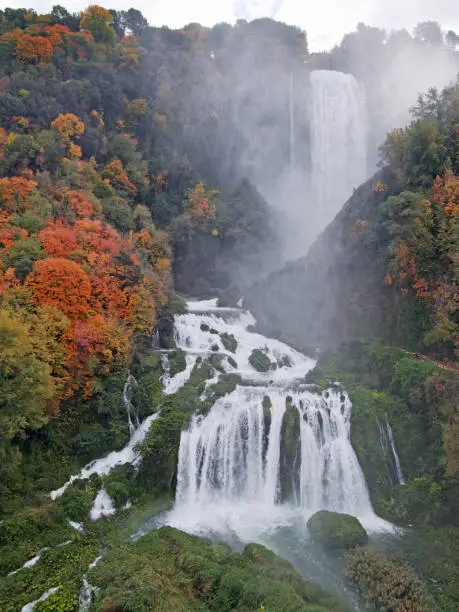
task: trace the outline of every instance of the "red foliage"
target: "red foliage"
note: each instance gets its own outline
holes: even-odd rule
[[[53,48],[49,40],[42,36],[38,36],[27,34],[22,34],[17,43],[15,54],[19,62],[24,63],[30,62],[37,63],[50,61],[53,54]]]
[[[29,201],[29,197],[34,188],[36,187],[37,183],[26,178],[20,177],[12,177],[10,178],[4,178],[0,179],[0,202],[7,211],[12,212],[24,212],[28,205]]]
[[[39,304],[53,306],[59,309],[71,319],[81,318],[87,315],[91,293],[91,287],[89,279],[85,271],[75,262],[61,258],[49,258],[35,263],[32,273],[27,277],[26,286],[32,291],[33,299]]]
[[[50,219],[48,222],[48,226],[39,232],[38,237],[42,244],[43,248],[47,254],[56,257],[65,257],[71,254],[77,247],[77,238],[75,229],[73,227],[66,225],[60,220],[54,222]]]
[[[76,191],[71,191],[68,196],[68,205],[70,210],[76,213],[78,217],[83,217],[81,218],[90,217],[93,215],[93,207],[90,201],[85,195],[80,192]]]
[[[115,229],[108,225],[105,225],[98,220],[82,219],[76,222],[75,227],[77,234],[77,239],[79,246],[88,252],[93,251],[98,253],[119,254],[122,244],[121,239]]]

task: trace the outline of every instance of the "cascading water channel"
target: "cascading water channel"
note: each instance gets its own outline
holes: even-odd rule
[[[363,89],[352,75],[328,70],[312,71],[310,76],[311,94],[310,122],[311,138],[311,156],[312,166],[311,189],[313,204],[321,213],[321,220],[324,227],[335,216],[354,189],[364,182],[367,176],[367,116],[365,98]]]
[[[250,313],[241,309],[219,309],[214,302],[189,302],[189,313],[176,317],[176,342],[187,355],[206,357],[216,352],[225,372],[239,374],[241,382],[232,393],[217,400],[206,416],[196,415],[182,435],[180,444],[176,504],[166,521],[170,524],[195,533],[231,532],[243,541],[263,539],[263,534],[289,524],[300,517],[304,524],[308,516],[321,509],[350,513],[358,517],[368,529],[387,529],[389,525],[374,515],[363,474],[350,441],[351,404],[345,391],[339,386],[320,393],[305,384],[304,377],[314,365],[313,361],[280,342],[248,331],[255,322]],[[252,350],[261,350],[271,364],[267,372],[258,372],[251,364]],[[222,339],[232,336],[238,343],[233,353],[227,350]],[[287,463],[292,466],[291,482],[287,484],[282,466]],[[286,422],[293,423],[294,438],[288,438]]]

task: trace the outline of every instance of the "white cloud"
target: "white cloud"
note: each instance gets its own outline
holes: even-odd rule
[[[345,33],[354,30],[358,22],[390,29],[406,28],[410,30],[420,21],[435,20],[441,23],[445,29],[459,30],[459,3],[455,0],[282,0],[220,0],[118,0],[105,1],[99,0],[103,6],[120,10],[131,6],[140,10],[152,25],[168,25],[172,27],[180,27],[189,22],[199,22],[205,25],[212,25],[222,21],[233,22],[236,15],[257,17],[276,13],[278,19],[300,26],[307,31],[311,50],[325,49],[340,42]],[[61,4],[71,11],[78,11],[88,5],[91,1],[73,0],[3,0],[1,5],[15,7],[27,6],[42,12],[48,11],[53,4]]]

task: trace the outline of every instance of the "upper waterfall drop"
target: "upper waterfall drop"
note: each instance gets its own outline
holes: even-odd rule
[[[318,70],[310,73],[311,97],[310,119],[311,141],[311,161],[312,165],[311,186],[312,202],[323,214],[322,221],[330,222],[354,190],[367,179],[367,114],[364,90],[353,75],[329,70]]]

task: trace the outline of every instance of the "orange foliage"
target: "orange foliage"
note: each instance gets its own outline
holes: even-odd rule
[[[67,34],[68,34],[72,31],[66,26],[57,24],[51,26],[49,25],[45,26],[44,31],[47,37],[51,44],[54,48],[62,45]]]
[[[49,258],[35,262],[33,270],[28,276],[25,284],[31,291],[35,302],[41,305],[55,306],[71,319],[84,318],[88,312],[91,293],[91,287],[89,279],[85,271],[75,262],[62,258]]]
[[[39,232],[38,237],[42,244],[43,248],[48,255],[55,257],[65,257],[71,254],[77,247],[77,242],[76,231],[71,227],[66,225],[61,221],[59,220],[55,222],[48,221],[48,226]]]
[[[127,36],[122,39],[120,53],[121,51],[121,58],[120,63],[123,68],[132,68],[138,66],[140,57],[145,52],[140,46],[138,37],[134,36]]]
[[[110,11],[100,6],[96,5],[90,5],[85,11],[81,13],[82,19],[81,17],[80,25],[81,29],[85,29],[91,24],[93,20],[96,22],[106,23],[108,24],[111,22],[112,18]]]
[[[434,194],[434,200],[435,200],[443,205],[446,215],[450,217],[458,216],[459,210],[459,177],[454,176],[454,174],[450,172],[446,172],[444,177],[437,177],[435,181],[433,190]]]
[[[105,167],[102,174],[104,178],[109,180],[110,184],[114,187],[131,193],[131,194],[135,193],[136,189],[135,185],[132,184],[124,168],[121,160],[117,158],[113,158]]]
[[[61,114],[51,123],[51,127],[59,132],[63,138],[65,142],[69,141],[72,138],[79,138],[84,132],[84,123],[78,119],[78,117],[72,113],[66,114]]]
[[[97,220],[91,220],[86,218],[76,222],[75,227],[77,234],[78,245],[87,252],[94,251],[100,254],[104,253],[113,254],[119,254],[122,242],[120,237],[116,230],[110,226],[104,224]]]
[[[81,218],[90,217],[93,215],[93,207],[90,201],[85,195],[81,193],[76,191],[71,191],[68,196],[68,206],[71,211],[76,213],[78,217],[83,217]]]
[[[186,197],[184,203],[189,217],[195,227],[204,230],[207,228],[208,223],[216,218],[216,207],[214,201],[216,193],[215,191],[207,190],[202,182],[187,191]]]
[[[4,178],[0,179],[0,202],[7,211],[12,212],[23,212],[27,207],[29,203],[29,197],[31,193],[37,185],[37,183],[29,179],[21,177],[12,177],[10,178]]]
[[[80,159],[82,155],[82,151],[81,147],[73,143],[69,143],[68,148],[68,157],[71,159]]]
[[[15,52],[16,57],[20,63],[32,62],[37,63],[50,61],[53,54],[53,48],[49,40],[42,36],[35,36],[28,34],[23,34],[18,40]]]

